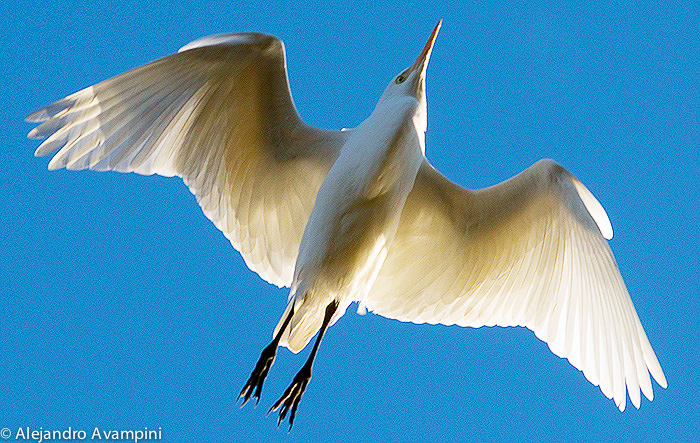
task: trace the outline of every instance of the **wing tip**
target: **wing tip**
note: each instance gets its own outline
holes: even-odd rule
[[[24,118],[24,121],[28,123],[41,123],[47,121],[50,117],[46,109],[47,108],[43,108],[38,110],[31,113]],[[34,138],[30,135],[28,135],[29,138]]]
[[[626,399],[624,399],[617,402],[617,406],[620,411],[620,412],[624,412],[624,411],[626,407]]]
[[[56,148],[50,147],[48,147],[43,144],[42,144],[35,150],[34,155],[36,157],[42,157],[47,155],[50,154],[56,150]]]
[[[38,126],[34,128],[27,134],[27,139],[38,140],[45,139],[46,137],[47,136],[40,132],[40,130],[41,126]],[[27,120],[26,119],[27,122],[34,123]]]
[[[659,366],[659,373],[657,374],[652,374],[657,383],[663,388],[666,389],[668,386],[667,380],[664,373],[663,372]]]

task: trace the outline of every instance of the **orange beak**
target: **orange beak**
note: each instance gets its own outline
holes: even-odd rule
[[[411,70],[421,69],[421,71],[425,71],[437,35],[442,23],[442,20],[440,20],[432,32],[428,41],[420,54],[414,63],[411,67]]]

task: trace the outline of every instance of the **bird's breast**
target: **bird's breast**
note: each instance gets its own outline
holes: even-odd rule
[[[356,193],[356,198],[370,200],[387,193],[402,202],[410,191],[423,158],[425,125],[421,122],[425,120],[416,101],[410,97],[406,99],[379,105],[368,119],[359,126],[344,146],[338,160],[331,171],[336,173],[327,178],[333,180],[348,191]]]
[[[353,131],[320,189],[312,212],[303,235],[295,271],[295,280],[307,281],[303,286],[323,288],[322,292],[333,293],[335,297],[356,299],[363,296],[362,292],[368,290],[382,265],[388,248],[395,235],[401,212],[423,158],[423,132],[417,129],[414,121],[417,108],[409,101],[385,113],[377,111]]]

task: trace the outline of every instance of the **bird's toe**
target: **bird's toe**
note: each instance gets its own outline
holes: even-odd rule
[[[274,362],[276,354],[276,346],[272,347],[268,346],[263,352],[248,380],[241,391],[238,397],[239,401],[243,397],[243,402],[241,407],[245,406],[252,396],[256,401],[256,406],[259,401],[263,385],[266,378],[271,367]]]
[[[310,380],[310,371],[305,371],[304,367],[295,377],[293,381],[279,400],[272,406],[268,412],[268,414],[279,409],[279,416],[277,422],[277,426],[284,420],[289,412],[289,431],[292,428],[296,413],[301,397],[307,386]]]

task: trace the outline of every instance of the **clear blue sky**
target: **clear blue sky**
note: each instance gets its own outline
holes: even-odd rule
[[[166,441],[367,441],[452,440],[689,439],[700,434],[699,281],[700,48],[698,2],[644,2],[647,6],[577,6],[551,2],[437,6],[435,1],[390,2],[265,5],[261,2],[111,2],[105,7],[66,0],[5,2],[0,6],[2,118],[0,169],[0,427],[139,429],[160,427]],[[576,370],[525,329],[443,327],[402,323],[369,314],[361,317],[352,310],[328,331],[291,435],[264,414],[287,386],[309,352],[296,356],[282,349],[265,385],[260,407],[239,409],[234,402],[284,308],[287,292],[270,286],[245,267],[238,253],[205,217],[180,179],[111,173],[47,171],[48,159],[31,156],[38,143],[24,138],[32,126],[21,121],[27,113],[91,84],[171,53],[194,38],[218,32],[262,31],[285,40],[293,96],[300,113],[309,124],[328,128],[353,127],[369,114],[388,80],[414,60],[439,18],[445,20],[429,65],[427,156],[440,171],[463,186],[474,188],[498,183],[543,158],[554,158],[580,178],[605,206],[616,232],[611,244],[642,322],[668,378],[668,390],[654,384],[655,400],[621,412]]]

